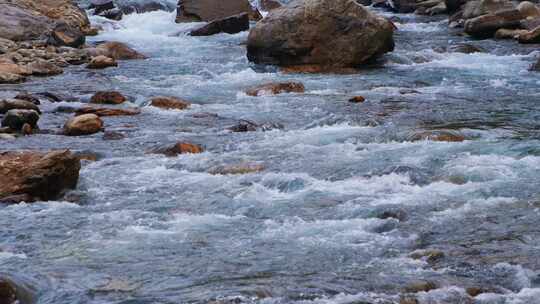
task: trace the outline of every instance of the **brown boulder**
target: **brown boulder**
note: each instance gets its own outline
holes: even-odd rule
[[[177,23],[186,22],[198,22],[202,21],[207,22],[225,18],[235,15],[246,13],[250,14],[252,8],[248,0],[230,0],[226,1],[220,0],[179,0],[178,4],[176,21]]]
[[[40,1],[32,0],[10,0],[19,6],[41,14],[51,19],[61,21],[72,27],[82,30],[90,27],[90,23],[85,11],[77,6],[76,2],[71,0],[38,0]]]
[[[530,71],[535,71],[540,72],[540,58],[539,58],[536,63],[535,63],[530,67]]]
[[[521,26],[520,22],[523,18],[523,15],[516,9],[509,10],[499,11],[493,14],[484,15],[465,21],[464,28],[465,33],[477,38],[488,38],[492,37],[500,28],[511,29],[519,28]]]
[[[248,59],[258,64],[273,64],[281,66],[308,65],[315,65],[337,67],[358,67],[368,61],[394,49],[393,33],[396,27],[385,18],[376,15],[354,0],[317,0],[309,1],[295,0],[287,5],[272,11],[250,31],[247,44]]]
[[[366,99],[362,96],[355,96],[351,98],[350,97],[349,102],[354,103],[363,103],[365,100]]]
[[[81,115],[90,114],[94,114],[100,117],[107,116],[128,116],[137,115],[141,113],[139,109],[131,109],[109,108],[104,108],[88,107],[84,107],[80,109],[77,109],[75,112],[77,116]]]
[[[466,137],[460,133],[448,131],[427,131],[423,132],[417,133],[411,137],[411,141],[430,140],[430,141],[453,142],[461,142],[467,139]]]
[[[115,59],[111,58],[101,55],[92,58],[86,67],[89,69],[102,69],[110,67],[115,67],[119,66]]]
[[[40,14],[20,6],[13,3],[0,3],[0,37],[3,38],[15,41],[20,41],[44,39],[48,37],[51,28],[53,24],[52,20]]]
[[[63,72],[62,68],[61,68],[55,64],[45,60],[41,59],[38,59],[34,61],[26,65],[26,66],[30,71],[32,75],[39,76],[49,76],[62,74]]]
[[[150,105],[156,107],[164,109],[175,109],[182,110],[188,108],[190,105],[190,103],[182,99],[175,97],[170,97],[158,96],[160,97],[156,97],[152,98]]]
[[[17,74],[2,72],[0,72],[0,84],[12,84],[24,82],[26,80],[25,76],[24,76]]]
[[[123,96],[120,92],[114,91],[100,91],[96,93],[91,97],[90,102],[96,104],[120,104],[126,101],[127,100],[125,96]]]
[[[100,44],[96,47],[87,49],[88,54],[94,57],[102,55],[108,57],[118,60],[144,59],[147,57],[136,51],[125,44],[120,42],[112,42],[107,42]]]
[[[191,31],[190,34],[192,36],[208,36],[220,33],[224,33],[233,34],[248,30],[249,28],[249,17],[247,13],[242,13],[242,14],[231,16],[226,18],[213,21],[201,27]]]
[[[32,73],[31,71],[28,67],[20,65],[10,62],[0,62],[0,73],[7,73],[21,75],[31,75]]]
[[[409,293],[427,292],[431,290],[437,289],[437,285],[433,282],[429,281],[419,281],[411,284],[405,288],[405,291]]]
[[[540,26],[535,29],[530,31],[529,31],[521,33],[518,37],[518,41],[521,43],[540,43]]]
[[[261,9],[265,11],[270,11],[281,7],[282,5],[279,1],[273,0],[261,0],[260,3]]]
[[[103,122],[97,115],[93,114],[85,114],[70,118],[64,125],[64,134],[70,136],[90,135],[99,132],[103,129]]]
[[[49,40],[50,44],[58,46],[67,46],[71,47],[76,48],[80,47],[85,44],[86,39],[84,33],[78,28],[70,26],[66,23],[62,22],[57,24],[53,30],[51,34],[51,39]]]
[[[298,93],[302,93],[306,90],[303,84],[298,82],[284,82],[282,83],[270,83],[259,85],[248,89],[244,92],[248,95],[253,96],[274,95],[284,93],[289,93],[293,92]]]
[[[172,157],[181,154],[195,154],[204,152],[204,149],[200,146],[195,144],[184,142],[179,142],[171,146],[168,146],[156,148],[150,151],[150,153],[157,154],[164,154],[165,156]]]
[[[47,153],[35,152],[5,152],[0,154],[0,202],[9,197],[20,196],[18,197],[29,201],[40,200],[54,200],[59,198],[66,189],[74,189],[78,182],[80,166],[80,161],[68,150],[62,151],[55,151]]]

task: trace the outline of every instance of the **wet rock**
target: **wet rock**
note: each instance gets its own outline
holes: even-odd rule
[[[314,65],[336,67],[358,67],[370,60],[394,49],[393,33],[396,27],[385,18],[376,15],[355,1],[343,0],[320,0],[308,1],[296,0],[283,7],[272,11],[251,30],[248,37],[247,48],[249,60],[258,64],[272,64],[281,66]]]
[[[0,201],[7,197],[18,195],[26,201],[45,200],[57,200],[65,190],[75,188],[79,179],[80,161],[68,150],[54,151],[48,153],[34,152],[5,152],[0,154]]]
[[[163,96],[159,96],[151,99],[150,105],[154,107],[156,107],[164,109],[175,109],[180,110],[187,109],[190,105],[190,103],[182,99],[177,97]]]
[[[98,153],[91,151],[79,151],[74,153],[74,156],[78,158],[79,160],[83,161],[94,162],[100,159],[101,157]]]
[[[164,11],[172,12],[176,9],[176,5],[169,2],[165,2],[157,0],[148,0],[144,1],[132,1],[122,2],[118,4],[118,8],[125,14],[139,13],[138,14],[161,10]]]
[[[477,53],[481,53],[485,52],[483,49],[474,45],[465,43],[463,44],[453,45],[448,48],[448,51],[451,52],[468,54]]]
[[[213,21],[197,29],[191,31],[190,34],[192,36],[208,36],[220,33],[224,33],[233,34],[248,30],[249,28],[249,17],[247,13],[242,13],[242,14],[231,16],[226,18]]]
[[[461,142],[465,140],[466,139],[464,135],[455,132],[447,131],[424,131],[426,132],[422,132],[415,134],[411,137],[411,141],[428,140],[434,141],[451,142]]]
[[[231,0],[227,1],[219,0],[180,0],[178,3],[176,23],[187,22],[202,21],[207,22],[227,18],[227,17],[245,13],[249,14],[251,12],[252,8],[248,0]]]
[[[17,44],[13,41],[8,39],[0,38],[0,55],[8,53],[8,52],[16,50],[18,48]]]
[[[40,100],[36,97],[31,94],[22,92],[20,93],[19,93],[13,98],[15,99],[27,101],[32,103],[35,105],[40,105]],[[1,109],[1,105],[0,107]]]
[[[230,131],[235,132],[250,132],[257,131],[258,126],[259,128],[258,124],[248,120],[240,120],[239,123],[229,128]]]
[[[53,111],[53,113],[75,113],[78,109],[78,108],[70,106],[57,106]]]
[[[125,136],[123,133],[111,131],[105,131],[103,136],[103,140],[120,140],[125,138]]]
[[[520,35],[528,33],[528,31],[527,30],[519,29],[500,29],[495,32],[494,38],[499,39],[518,39]]]
[[[381,210],[376,212],[375,217],[379,218],[380,219],[396,219],[401,222],[407,221],[408,217],[407,213],[405,211],[401,210]]]
[[[16,304],[17,300],[17,292],[16,287],[6,280],[0,278],[0,304]]]
[[[401,296],[400,299],[399,304],[419,304],[419,302],[415,297],[409,296]]]
[[[22,126],[21,131],[21,133],[26,136],[26,135],[30,135],[34,133],[33,132],[34,129],[30,124],[26,123]]]
[[[169,157],[172,157],[181,154],[194,154],[201,153],[205,150],[201,146],[194,144],[186,142],[179,142],[171,146],[159,147],[154,149],[150,151],[150,153],[157,154],[163,154]]]
[[[525,18],[535,19],[540,18],[540,7],[531,2],[527,1],[522,1],[524,2],[520,2],[516,8]]]
[[[464,28],[465,33],[477,38],[488,38],[493,37],[496,32],[502,28],[511,29],[520,28],[520,20],[524,19],[522,14],[517,9],[507,10],[499,11],[493,14],[482,15],[465,21]]]
[[[123,15],[123,11],[118,8],[114,8],[107,10],[103,11],[98,14],[99,16],[112,20],[118,21],[122,19]]]
[[[116,7],[113,1],[111,0],[91,0],[90,3],[89,9],[94,9],[94,15],[98,15],[105,11],[113,9]]]
[[[99,45],[94,48],[87,49],[88,54],[93,57],[100,56],[100,55],[115,59],[116,60],[124,60],[143,59],[147,59],[144,55],[131,48],[125,44],[120,42],[116,42],[107,42]]]
[[[84,31],[90,27],[90,23],[85,11],[76,5],[76,1],[68,0],[16,0],[17,5],[24,7],[30,10],[34,13],[38,13],[51,19],[57,23],[62,22],[66,23],[71,27],[76,28],[84,32]]]
[[[49,43],[53,45],[60,46],[67,46],[71,47],[76,48],[80,47],[84,45],[86,41],[85,34],[78,28],[69,26],[67,23],[62,22],[57,24],[53,30],[51,34],[51,39],[49,39]]]
[[[14,130],[18,131],[22,129],[25,124],[29,124],[33,128],[37,128],[37,123],[39,120],[39,115],[36,111],[32,110],[23,110],[15,109],[13,110],[9,110],[3,118],[1,123],[2,127],[8,127]]]
[[[31,75],[32,73],[30,69],[28,67],[21,65],[9,62],[3,62],[1,63],[0,64],[0,73],[8,73],[20,75]]]
[[[21,75],[10,73],[0,72],[0,84],[14,84],[24,82],[26,79],[26,77]]]
[[[351,98],[348,101],[352,103],[363,103],[365,100],[366,99],[362,96],[355,96]]]
[[[518,37],[518,41],[521,43],[540,43],[540,26],[533,30],[521,33]]]
[[[61,74],[63,73],[63,69],[56,65],[48,61],[40,59],[38,59],[25,66],[31,71],[32,76],[33,75],[40,76],[49,76]]]
[[[94,114],[101,117],[106,116],[128,116],[137,115],[141,113],[139,109],[130,109],[110,108],[85,107],[76,110],[76,115],[93,114]]]
[[[281,7],[282,5],[279,1],[273,0],[261,0],[260,2],[260,6],[262,10],[266,11],[270,11]]]
[[[438,288],[436,284],[434,282],[428,281],[420,281],[413,283],[405,287],[405,291],[409,293],[427,292]]]
[[[394,12],[403,13],[410,13],[414,12],[417,8],[417,2],[413,0],[395,0],[390,3],[391,7]]]
[[[8,3],[4,2],[0,4],[0,37],[3,38],[15,41],[20,41],[35,40],[47,38],[53,23],[50,19],[40,14],[37,14],[31,10],[13,3]]]
[[[299,82],[283,82],[281,83],[268,83],[260,85],[248,89],[244,92],[250,96],[255,96],[274,95],[284,93],[302,93],[306,90],[303,84]]]
[[[126,101],[128,99],[118,91],[100,91],[98,92],[97,92],[91,97],[90,102],[96,104],[120,104]]]
[[[33,110],[40,114],[41,112],[38,106],[37,106],[33,103],[29,101],[17,99],[7,99],[5,100],[0,100],[0,114],[3,114],[10,110],[16,109],[27,110]]]
[[[493,292],[489,290],[481,287],[469,287],[467,288],[466,289],[466,293],[472,297],[475,297],[481,294],[491,292]]]
[[[418,260],[423,259],[430,263],[433,263],[445,257],[445,253],[439,250],[433,249],[431,250],[419,250],[414,252],[410,254],[411,259],[416,259]]]
[[[215,175],[234,175],[254,173],[263,171],[265,169],[264,165],[260,164],[252,163],[242,163],[244,164],[228,165],[222,165],[213,167],[209,169],[208,173]]]
[[[103,121],[97,115],[93,114],[85,114],[77,116],[71,118],[65,123],[64,128],[64,134],[70,136],[75,136],[88,135],[93,134],[99,132],[103,129]]]
[[[86,67],[89,69],[104,69],[110,67],[115,67],[119,66],[115,59],[111,58],[101,55],[92,58]]]

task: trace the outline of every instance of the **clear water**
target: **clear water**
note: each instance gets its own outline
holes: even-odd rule
[[[441,288],[417,295],[421,303],[470,303],[465,294],[466,287],[484,287],[498,292],[480,295],[472,303],[535,303],[540,295],[540,84],[540,74],[526,71],[538,53],[538,45],[523,47],[512,42],[467,41],[487,49],[487,53],[465,54],[435,51],[467,40],[448,31],[446,19],[399,15],[396,50],[373,67],[354,75],[306,75],[257,70],[247,62],[244,43],[248,33],[193,38],[185,34],[194,24],[175,25],[173,11],[130,15],[117,23],[98,18],[91,19],[107,29],[92,41],[115,40],[126,42],[149,56],[149,60],[120,62],[120,68],[94,71],[74,66],[58,77],[33,79],[26,84],[4,87],[0,95],[9,97],[19,90],[57,92],[77,97],[81,102],[44,103],[40,128],[58,130],[70,114],[52,113],[59,105],[80,106],[97,90],[112,89],[123,91],[142,112],[139,116],[105,118],[106,130],[125,133],[125,140],[103,141],[101,133],[83,138],[44,134],[2,142],[1,150],[66,148],[99,153],[101,160],[83,165],[78,191],[82,197],[78,205],[62,201],[0,206],[0,272],[29,287],[35,303],[206,303],[216,299],[229,303],[397,303],[403,288],[418,280],[434,281]],[[241,92],[247,87],[270,81],[302,81],[307,93],[252,98]],[[204,145],[206,153],[169,158],[144,153],[150,148],[182,140]],[[188,111],[165,111],[146,106],[150,96],[175,95],[194,102]],[[441,129],[459,131],[469,139],[463,142],[409,141],[416,132]],[[216,165],[258,162],[267,168],[262,172],[242,175],[212,175],[207,172]],[[265,132],[232,133],[226,129],[242,119],[283,124],[284,129]],[[441,249],[446,255],[434,263],[412,259],[410,253],[422,249]],[[364,95],[368,101],[360,105],[346,102],[353,95]],[[380,218],[385,211],[404,214],[405,219]]]

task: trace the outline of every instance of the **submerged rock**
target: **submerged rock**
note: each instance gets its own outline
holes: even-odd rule
[[[306,90],[303,84],[299,82],[283,82],[281,83],[268,83],[260,85],[248,89],[244,92],[248,95],[253,96],[274,95],[284,93],[302,93]]]
[[[65,123],[64,128],[64,134],[70,136],[75,136],[88,135],[93,134],[99,132],[103,129],[103,121],[97,115],[93,114],[85,114],[77,116],[71,118]]]
[[[156,107],[164,109],[175,109],[180,110],[187,109],[190,105],[190,103],[184,100],[177,97],[163,96],[159,96],[151,99],[150,105],[154,107]]]
[[[13,130],[20,131],[23,127],[26,123],[33,129],[37,128],[37,123],[40,117],[36,111],[32,110],[28,110],[12,109],[14,110],[9,110],[3,118],[1,123],[2,127],[8,127]]]
[[[204,152],[204,150],[201,146],[194,144],[186,142],[179,142],[171,146],[159,147],[151,150],[149,153],[157,154],[161,154],[165,155],[169,157],[175,156],[181,154],[195,154]]]
[[[104,116],[128,116],[137,115],[141,113],[139,109],[130,109],[110,108],[85,107],[84,108],[80,108],[75,111],[76,115],[93,114],[94,114],[101,117]]]
[[[190,34],[192,36],[208,36],[220,33],[224,33],[233,34],[248,30],[249,28],[249,17],[247,13],[242,13],[242,14],[231,16],[226,18],[213,21],[197,29],[191,31]]]
[[[540,58],[539,58],[536,63],[535,62],[532,66],[531,64],[530,71],[533,71],[540,72]]]
[[[295,0],[287,5],[272,11],[250,31],[247,44],[248,60],[260,64],[272,64],[281,66],[312,65],[339,67],[358,67],[370,60],[394,49],[393,34],[395,27],[390,21],[371,12],[354,0],[315,0],[311,1]]]
[[[254,173],[263,171],[265,169],[264,165],[255,163],[241,163],[243,164],[229,165],[222,165],[213,167],[209,169],[208,173],[215,175],[234,175]]]
[[[366,99],[362,96],[355,96],[351,98],[348,101],[352,103],[363,103],[365,100]]]
[[[45,200],[57,200],[65,190],[75,188],[79,179],[80,161],[68,150],[61,151],[53,151],[48,153],[34,152],[5,152],[0,154],[0,202],[5,200],[16,201],[17,197],[26,201]]]
[[[413,283],[405,287],[405,291],[409,293],[427,292],[438,288],[436,284],[434,282],[428,281],[420,281]]]
[[[90,102],[96,104],[120,104],[126,101],[128,99],[118,91],[100,91],[98,92],[97,92],[91,97]]]
[[[248,0],[230,0],[226,1],[220,0],[180,0],[178,3],[176,23],[187,22],[198,22],[203,21],[207,22],[226,18],[232,16],[244,13],[250,14],[252,12],[252,8]]]
[[[23,93],[18,93],[14,98],[14,99],[27,101],[32,103],[35,105],[40,105],[40,100],[36,97],[31,94],[22,92]]]
[[[458,53],[470,54],[475,53],[483,53],[484,51],[483,49],[474,45],[470,44],[462,43],[464,44],[459,44],[450,46],[447,51]]]
[[[0,278],[0,304],[15,304],[17,301],[17,290],[15,286],[8,281]]]
[[[434,141],[449,142],[461,142],[467,139],[466,137],[460,133],[448,131],[426,131],[414,134],[411,138],[411,141],[428,140]]]
[[[115,59],[106,56],[100,55],[99,56],[93,57],[92,58],[86,67],[89,69],[104,69],[110,67],[115,67],[119,66]]]

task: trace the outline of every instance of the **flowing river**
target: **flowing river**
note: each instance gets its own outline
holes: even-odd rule
[[[1,142],[2,150],[70,148],[75,151],[91,151],[100,155],[97,162],[84,162],[78,187],[71,195],[79,197],[77,204],[64,201],[0,206],[0,271],[27,288],[29,303],[237,303],[399,303],[404,289],[423,280],[438,288],[417,294],[418,303],[478,303],[539,304],[540,291],[540,73],[527,71],[538,52],[538,45],[526,46],[493,40],[473,41],[453,34],[445,18],[390,13],[371,8],[396,21],[396,50],[357,74],[289,74],[253,66],[247,61],[245,46],[248,32],[199,38],[186,35],[195,24],[174,24],[175,12],[160,11],[128,15],[118,22],[92,16],[92,21],[105,29],[89,42],[109,40],[124,41],[150,58],[146,60],[122,61],[119,68],[94,71],[74,66],[54,78],[34,78],[22,85],[5,86],[0,96],[10,96],[20,89],[35,93],[47,91],[74,97],[78,102],[42,103],[41,129],[59,129],[71,114],[54,112],[58,106],[81,106],[98,90],[114,89],[124,93],[131,101],[123,107],[142,107],[140,116],[105,117],[105,129],[126,134],[124,140],[102,140],[102,134],[79,137],[42,134]],[[307,92],[254,97],[242,93],[250,86],[277,81],[301,81]],[[205,146],[205,153],[169,157],[144,153],[153,147],[185,140]],[[147,106],[150,97],[159,95],[179,96],[194,103],[190,109],[179,111],[163,110]],[[209,174],[214,167],[239,164],[262,165],[264,171],[238,175]],[[467,139],[458,143],[415,139],[415,134],[444,131],[462,134]],[[228,130],[242,119],[269,126],[269,130],[239,133]],[[483,48],[486,52],[467,54],[449,51],[450,47],[466,42]],[[465,289],[473,287],[487,291],[473,299]],[[361,94],[367,101],[358,105],[347,100]],[[417,258],[427,251],[436,252],[428,258]]]

